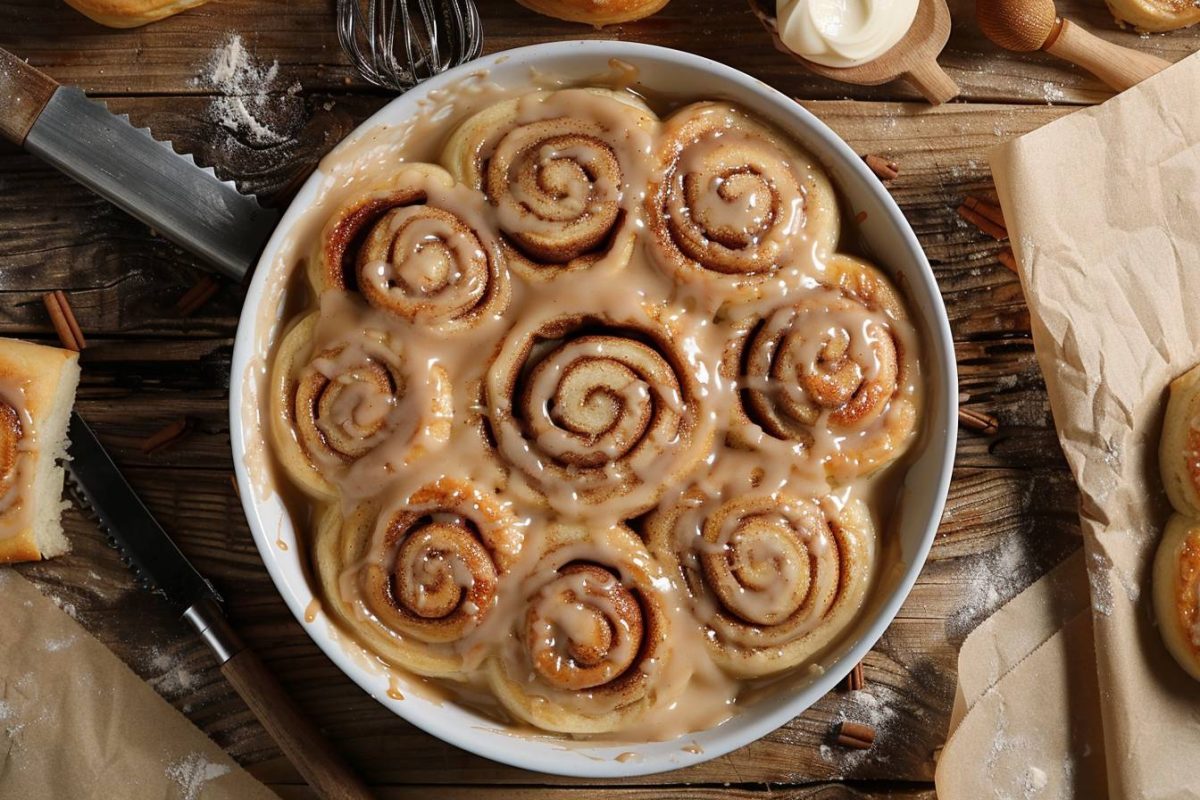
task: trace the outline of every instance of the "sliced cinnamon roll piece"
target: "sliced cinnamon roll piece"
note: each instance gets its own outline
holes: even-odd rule
[[[637,176],[644,175],[651,138],[659,123],[652,113],[631,95],[598,89],[571,89],[530,94],[494,105],[466,120],[449,139],[440,160],[460,182],[483,191],[496,212],[511,268],[529,280],[550,279],[564,270],[588,268],[600,261],[615,267],[623,266],[632,252],[635,234],[629,215],[641,190]]]
[[[647,521],[645,533],[649,550],[690,595],[693,614],[703,628],[715,662],[737,677],[757,677],[780,672],[811,660],[839,638],[856,619],[874,576],[875,534],[867,506],[855,498],[840,506],[829,497],[822,502],[787,494],[750,493],[722,501],[692,489],[674,506],[655,512]]]
[[[527,485],[534,498],[569,518],[627,519],[653,507],[665,487],[689,472],[703,455],[706,434],[700,422],[700,390],[692,367],[663,328],[600,316],[566,315],[549,320],[532,331],[519,329],[504,342],[489,371],[486,386],[486,411],[499,455]]]
[[[1200,365],[1172,381],[1159,450],[1161,474],[1168,497],[1177,512],[1200,519]]]
[[[554,524],[545,532],[537,565],[514,590],[520,592],[522,606],[487,668],[489,683],[496,697],[513,715],[543,730],[579,734],[612,732],[635,724],[655,704],[670,701],[659,693],[671,668],[671,620],[665,610],[669,583],[636,534],[623,526],[594,530],[575,525]]]
[[[276,455],[294,481],[309,494],[320,499],[333,499],[338,493],[336,486],[352,466],[375,453],[378,473],[388,473],[447,441],[453,418],[452,390],[447,372],[441,365],[407,365],[402,345],[393,334],[369,330],[330,344],[314,354],[314,337],[320,315],[315,312],[299,320],[282,339],[273,363],[271,383],[271,435]]]
[[[834,255],[821,272],[822,285],[792,304],[743,321],[724,358],[723,371],[740,388],[729,435],[732,444],[790,456],[801,462],[822,464],[829,476],[840,483],[874,471],[896,459],[910,444],[920,407],[919,366],[916,336],[899,295],[879,270],[850,256]]]
[[[462,678],[464,662],[483,658],[473,651],[471,636],[496,607],[500,582],[520,556],[524,535],[515,517],[492,493],[465,480],[442,478],[414,491],[401,507],[381,513],[372,505],[361,506],[344,519],[336,508],[323,515],[318,529],[315,558],[324,595],[341,624],[349,628],[381,658],[421,675]]]
[[[339,210],[326,224],[317,252],[309,264],[309,278],[318,294],[329,288],[358,291],[371,306],[411,321],[449,332],[468,329],[503,312],[509,300],[510,290],[503,252],[490,229],[483,198],[476,192],[459,184],[441,167],[411,163],[400,168],[392,188],[369,194]]]
[[[1175,513],[1168,523],[1157,551],[1153,568],[1153,584],[1154,606],[1160,632],[1168,649],[1181,666],[1191,677],[1200,680],[1200,521]]]
[[[753,119],[735,106],[717,102],[700,102],[677,111],[666,121],[655,174],[647,200],[648,224],[656,245],[650,249],[659,266],[677,281],[700,286],[721,301],[777,295],[798,285],[801,278],[836,247],[841,227],[837,199],[827,175],[813,157],[781,133]]]

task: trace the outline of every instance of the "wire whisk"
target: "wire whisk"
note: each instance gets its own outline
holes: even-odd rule
[[[403,91],[435,75],[479,56],[482,50],[483,31],[479,13],[473,0],[337,0],[337,28],[341,46],[362,76],[373,84],[396,91]]]

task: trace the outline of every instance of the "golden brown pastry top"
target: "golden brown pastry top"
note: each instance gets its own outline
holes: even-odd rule
[[[197,6],[204,4],[208,0],[66,0],[69,5],[98,23],[115,28],[131,28],[157,21]]]
[[[1200,22],[1200,6],[1193,0],[1105,0],[1118,23],[1127,24],[1140,31],[1151,32],[1162,32],[1184,28]]]
[[[670,0],[517,0],[520,4],[539,13],[564,20],[591,24],[597,27],[633,21],[649,16],[665,7]]]

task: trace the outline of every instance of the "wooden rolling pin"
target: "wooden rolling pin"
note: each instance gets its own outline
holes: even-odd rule
[[[977,0],[976,9],[978,23],[983,33],[993,42],[1003,48],[1020,52],[1043,50],[1086,69],[1119,93],[1170,66],[1170,62],[1142,52],[1120,46],[1096,37],[1081,26],[1058,16],[1053,0]]]

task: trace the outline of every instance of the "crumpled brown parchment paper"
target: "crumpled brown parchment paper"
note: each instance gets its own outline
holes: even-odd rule
[[[0,798],[39,800],[278,800],[277,796],[250,775],[64,611],[12,568],[0,568]]]
[[[983,797],[1172,800],[1200,799],[1200,687],[1171,660],[1156,630],[1151,604],[1150,564],[1169,509],[1158,474],[1157,448],[1168,383],[1200,361],[1200,55],[1190,58],[1097,107],[1082,110],[996,148],[990,159],[1030,312],[1036,354],[1045,377],[1059,439],[1080,489],[1084,556],[1075,570],[1088,581],[1088,607],[1072,617],[1072,600],[1047,583],[1064,578],[1048,576],[1013,601],[968,638],[960,655],[960,697],[956,723],[938,766],[938,789],[942,800]],[[993,751],[1003,711],[1004,736],[1037,742],[1036,758],[1057,762],[1030,772],[1033,756],[1004,767]],[[1046,631],[1046,619],[1060,626],[1040,645],[1030,629]],[[1056,782],[1058,761],[1075,772]],[[1088,668],[1094,669],[1095,689],[1089,699]]]

